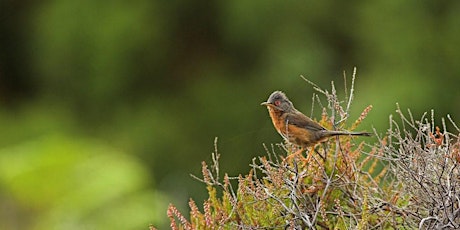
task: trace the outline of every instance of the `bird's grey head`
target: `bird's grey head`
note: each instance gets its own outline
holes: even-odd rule
[[[263,105],[268,106],[281,111],[288,111],[294,108],[292,103],[283,92],[279,91],[276,91],[271,94],[266,102],[261,103],[261,105]]]

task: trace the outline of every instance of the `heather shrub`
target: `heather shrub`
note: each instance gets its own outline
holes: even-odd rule
[[[400,119],[396,120],[390,115],[390,126],[385,135],[379,135],[374,129],[375,137],[371,139],[358,139],[346,136],[331,138],[328,142],[316,146],[302,155],[292,155],[298,148],[288,143],[265,145],[266,153],[250,162],[251,169],[248,173],[236,176],[222,175],[219,170],[219,154],[216,141],[211,164],[202,161],[202,176],[196,178],[205,184],[209,197],[202,204],[190,199],[190,217],[186,218],[174,205],[170,205],[167,212],[172,229],[411,229],[416,228],[427,229],[460,228],[460,184],[459,165],[460,159],[458,135],[447,132],[444,120],[442,125],[443,131],[435,125],[433,111],[430,121],[424,113],[421,119],[415,120],[409,110],[408,117],[402,113],[398,106],[397,114]],[[313,95],[313,104],[322,109],[322,116],[318,122],[328,129],[355,130],[371,111],[372,105],[365,108],[359,117],[349,124],[349,114],[354,94],[355,71],[350,88],[343,101],[339,99],[333,82],[330,90],[323,89],[304,78],[318,93]],[[448,118],[458,132],[460,131],[450,117]],[[326,103],[322,103],[320,98],[326,98]]]

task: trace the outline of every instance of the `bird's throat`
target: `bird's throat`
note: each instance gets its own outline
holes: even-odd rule
[[[268,107],[269,114],[273,123],[275,128],[276,128],[278,132],[281,132],[281,130],[278,130],[278,128],[283,129],[281,128],[285,128],[286,125],[284,120],[282,117],[285,112],[271,107]]]

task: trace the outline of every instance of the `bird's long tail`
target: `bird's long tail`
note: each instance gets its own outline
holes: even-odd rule
[[[372,133],[366,132],[358,132],[340,131],[333,131],[327,130],[329,131],[325,131],[324,136],[326,137],[342,135],[362,136],[372,136]]]

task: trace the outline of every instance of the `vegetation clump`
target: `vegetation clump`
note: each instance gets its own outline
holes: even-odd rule
[[[460,174],[459,170],[460,158],[458,136],[446,131],[446,126],[443,119],[443,131],[434,125],[434,112],[429,121],[424,114],[420,120],[415,120],[409,110],[408,117],[398,108],[397,113],[401,119],[397,121],[390,115],[390,127],[384,136],[375,132],[377,143],[371,145],[364,142],[356,143],[354,138],[346,136],[333,139],[308,151],[305,157],[301,155],[289,155],[297,151],[296,147],[288,143],[266,146],[266,155],[253,159],[250,170],[247,174],[234,177],[224,174],[222,178],[219,169],[219,155],[216,142],[211,165],[202,161],[202,178],[194,177],[205,183],[209,196],[200,209],[194,200],[189,199],[190,217],[186,218],[171,203],[167,212],[172,229],[411,229],[415,228],[430,229],[460,228]],[[365,119],[373,106],[368,106],[352,124],[347,126],[350,107],[353,98],[354,72],[350,91],[343,102],[339,100],[333,83],[330,92],[321,88],[310,82],[316,91],[327,98],[327,105],[322,106],[318,94],[312,97],[322,108],[322,116],[319,123],[328,129],[353,130]],[[458,134],[460,131],[453,121],[448,117]]]

